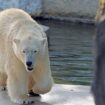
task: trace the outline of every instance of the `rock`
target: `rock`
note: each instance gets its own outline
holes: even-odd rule
[[[90,86],[86,86],[74,85],[61,85],[55,84],[51,91],[48,93],[44,95],[41,95],[41,97],[34,97],[35,103],[31,104],[34,105],[95,105],[94,102],[93,98],[90,92]],[[8,96],[6,91],[2,91],[1,93],[0,91],[0,105],[15,105],[15,104],[11,102],[9,97]],[[70,91],[73,90],[75,91]]]
[[[42,0],[19,0],[19,8],[20,8],[26,11],[32,15],[36,15],[35,16],[37,15],[41,15],[40,14],[42,11]]]
[[[42,11],[42,0],[0,0],[0,10],[3,10],[9,8],[19,8],[24,10],[32,15],[36,16],[40,15],[40,14]]]
[[[95,16],[98,5],[98,0],[44,0],[43,7],[44,11],[43,9],[43,14],[48,14],[46,15],[55,16],[53,15],[58,16],[78,16],[82,17],[80,16],[85,17],[93,17]]]

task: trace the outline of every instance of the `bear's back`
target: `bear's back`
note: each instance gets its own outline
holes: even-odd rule
[[[4,32],[4,30],[8,32],[8,30],[10,30],[11,25],[15,22],[19,20],[30,20],[31,18],[31,16],[27,14],[27,13],[22,10],[14,8],[10,8],[12,9],[3,10],[5,11],[0,12],[0,34]]]
[[[5,11],[0,12],[0,21],[2,19],[9,20],[6,22],[11,22],[15,21],[19,19],[31,19],[30,15],[29,15],[25,12],[22,10],[14,8],[10,8],[12,9],[3,10]]]

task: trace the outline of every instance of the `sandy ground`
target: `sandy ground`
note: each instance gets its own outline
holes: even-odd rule
[[[58,84],[54,85],[54,86],[50,92],[44,95],[41,95],[41,97],[33,97],[29,99],[34,100],[35,100],[35,103],[32,105],[94,105],[93,98],[90,91],[90,87],[89,86],[73,85],[59,85]],[[7,91],[1,91],[0,94],[0,105],[18,105],[13,103],[12,103],[9,98],[7,94]]]

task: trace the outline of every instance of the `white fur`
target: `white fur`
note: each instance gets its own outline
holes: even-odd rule
[[[31,102],[29,101],[27,101],[27,94],[29,90],[33,89],[34,92],[39,94],[43,94],[48,92],[51,89],[53,81],[51,74],[50,65],[49,59],[48,50],[47,40],[44,41],[44,44],[42,40],[47,39],[44,31],[46,29],[44,29],[25,12],[21,10],[17,9],[8,9],[1,12],[0,13],[0,76],[0,84],[1,86],[5,86],[7,83],[7,87],[8,93],[10,97],[13,102],[21,104],[21,102],[22,104],[25,100],[26,104]],[[34,65],[34,70],[31,72],[27,72],[25,65],[25,60],[21,50],[23,47],[23,46],[27,47],[32,50],[33,48],[35,49],[39,48],[38,52],[35,66]],[[29,42],[26,40],[30,40],[31,37],[33,40],[33,42],[31,45],[31,41]],[[25,39],[26,43],[26,44],[23,43]],[[20,43],[18,40],[22,41],[21,42],[21,45]],[[37,41],[35,40],[34,39],[37,39]],[[18,39],[17,41],[15,40]]]

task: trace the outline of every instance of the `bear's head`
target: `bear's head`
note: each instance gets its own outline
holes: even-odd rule
[[[45,43],[46,39],[44,39],[44,38],[39,40],[39,39],[32,37],[28,37],[24,39],[14,39],[13,48],[14,52],[16,56],[25,66],[27,71],[31,71],[34,70],[34,69],[36,65],[38,60],[38,56],[40,56],[40,52],[43,45]]]
[[[13,41],[13,50],[15,54],[18,59],[19,60],[23,63],[27,71],[33,71],[35,67],[37,64],[38,58],[39,60],[38,56],[39,57],[41,52],[43,48],[43,46],[47,40],[46,38],[39,38],[38,36],[38,38],[33,35],[29,35],[28,37],[27,35],[23,38],[24,37],[20,38],[21,37],[17,38],[14,38]]]

